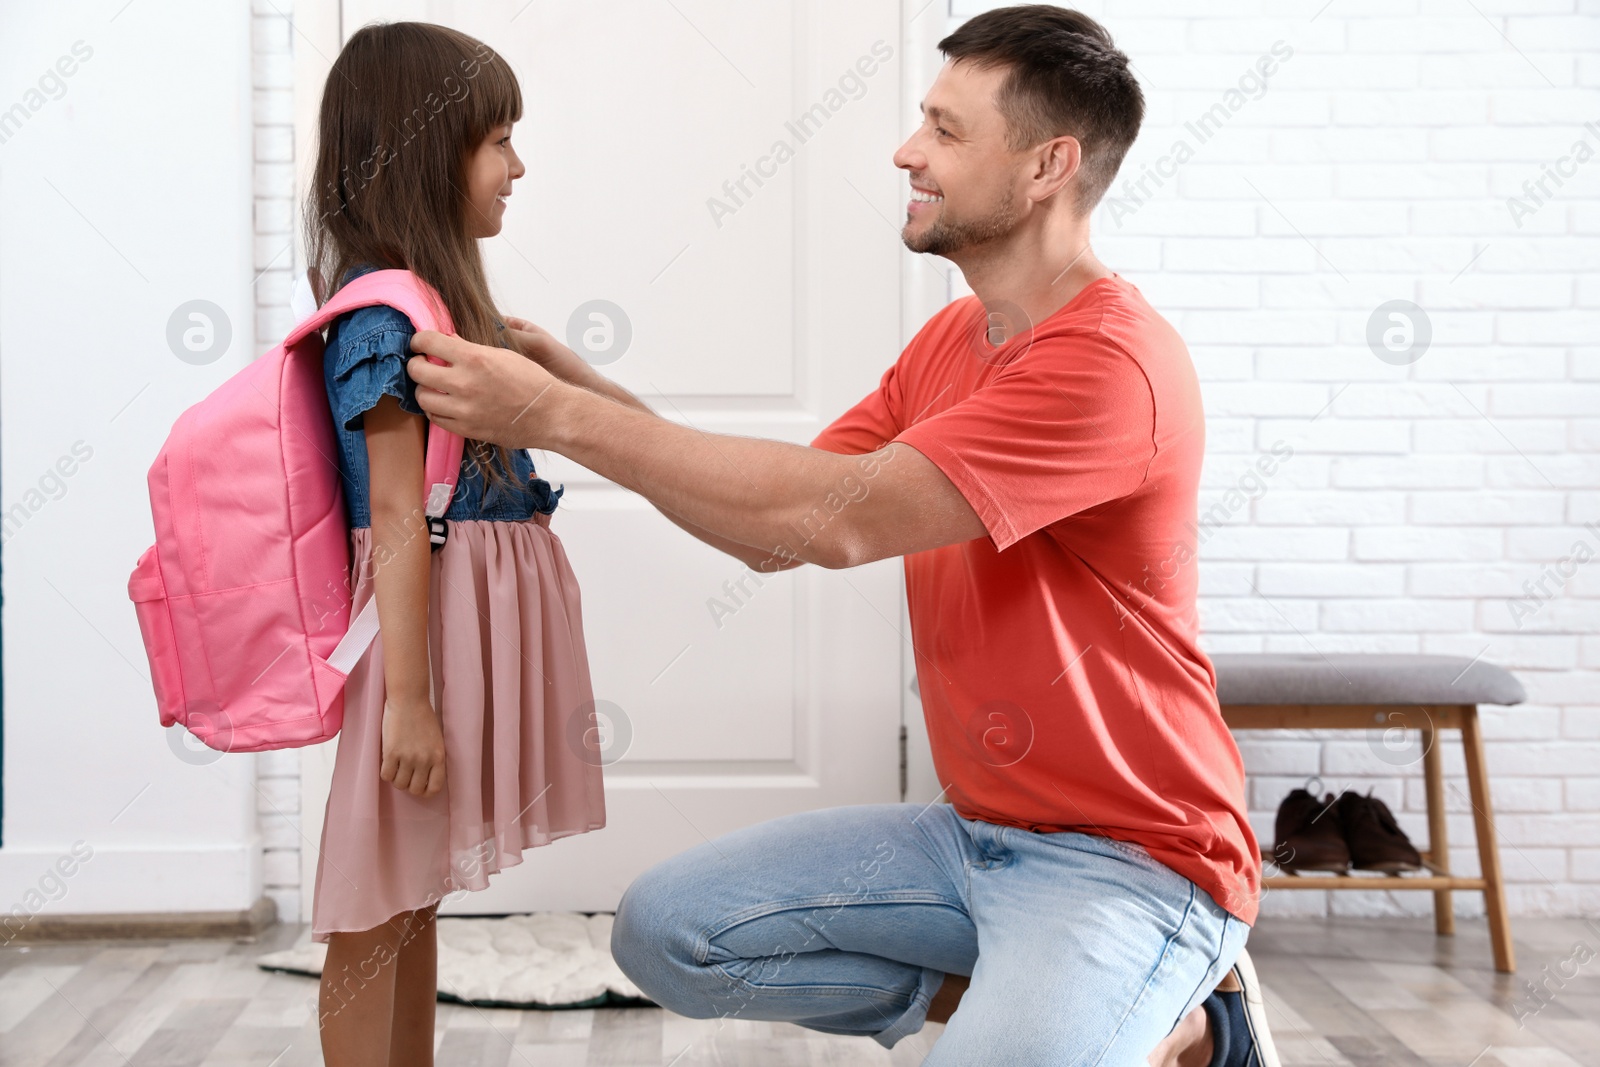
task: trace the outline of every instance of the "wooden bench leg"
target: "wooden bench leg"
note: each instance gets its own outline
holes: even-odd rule
[[[1427,812],[1429,829],[1429,857],[1435,874],[1444,875],[1449,872],[1450,862],[1445,797],[1439,731],[1430,724],[1421,728]],[[1444,936],[1452,935],[1455,931],[1451,889],[1434,890],[1434,905],[1436,934]]]
[[[1481,729],[1476,705],[1461,706],[1463,748],[1475,826],[1480,866],[1486,885],[1483,892],[1495,966],[1499,972],[1512,973],[1515,969],[1514,952],[1507,913],[1491,805]]]

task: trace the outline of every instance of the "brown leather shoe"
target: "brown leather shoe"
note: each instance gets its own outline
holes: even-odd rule
[[[1421,856],[1397,823],[1391,811],[1381,799],[1345,791],[1339,797],[1336,806],[1354,868],[1392,873],[1422,870]]]
[[[1335,800],[1331,793],[1321,802],[1304,789],[1297,788],[1290,793],[1281,804],[1276,817],[1273,861],[1285,871],[1345,871],[1351,863],[1351,852],[1342,833]]]

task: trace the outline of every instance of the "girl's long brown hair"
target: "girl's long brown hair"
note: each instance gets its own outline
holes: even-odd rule
[[[470,157],[493,128],[520,120],[523,101],[517,80],[503,59],[487,45],[459,31],[428,23],[400,22],[364,26],[351,37],[333,64],[321,100],[316,161],[304,215],[308,266],[319,306],[335,293],[349,270],[361,264],[409,270],[437,289],[459,336],[475,343],[502,347],[478,242],[468,230],[467,174]],[[512,464],[506,447],[467,438],[466,452],[493,483],[508,484]]]

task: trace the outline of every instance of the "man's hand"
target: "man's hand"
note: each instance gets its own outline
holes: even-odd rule
[[[507,339],[518,352],[541,365],[555,377],[564,381],[594,390],[604,378],[587,362],[545,330],[529,320],[507,316]]]
[[[541,363],[507,349],[484,346],[434,331],[421,331],[412,338],[411,349],[422,354],[407,360],[407,371],[417,384],[416,401],[434,423],[463,437],[489,441],[513,448],[546,448],[551,443],[550,429],[566,394],[575,388],[552,375]]]
[[[840,568],[971,540],[987,533],[981,518],[938,466],[908,445],[892,442],[870,455],[846,456],[789,443],[714,434],[669,422],[622,398],[563,382],[533,360],[503,348],[489,348],[430,330],[415,334],[410,347],[440,361],[411,357],[406,368],[417,385],[416,401],[436,424],[461,435],[518,448],[551,449],[649,500],[676,521],[713,535],[712,543],[742,559],[796,561]],[[726,546],[731,542],[757,551],[744,554]]]

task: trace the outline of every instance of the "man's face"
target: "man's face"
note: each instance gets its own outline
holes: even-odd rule
[[[1025,155],[1007,147],[1007,124],[996,104],[996,95],[1007,74],[1004,68],[981,70],[956,60],[946,63],[922,102],[923,122],[894,155],[894,165],[908,172],[912,193],[901,238],[911,251],[949,257],[1004,237],[1014,229],[1021,215],[1017,205],[1020,166]]]

